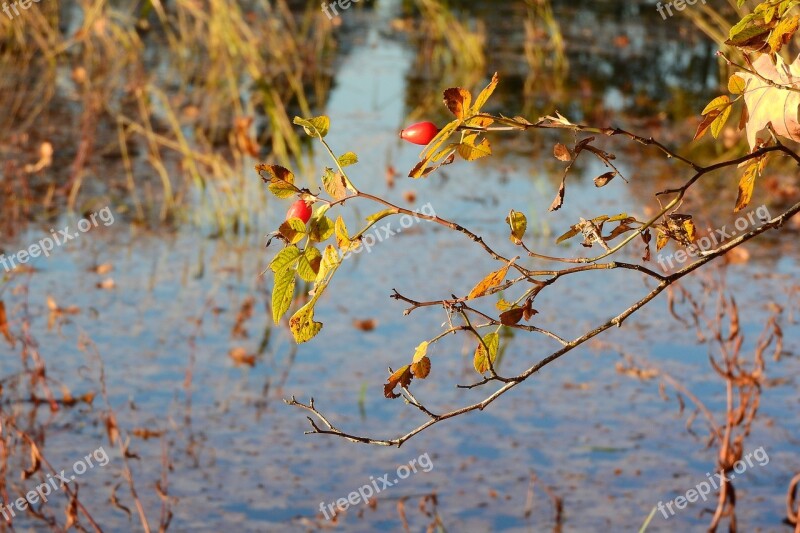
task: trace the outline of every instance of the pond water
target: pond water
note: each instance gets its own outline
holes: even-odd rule
[[[259,277],[278,247],[264,248],[265,234],[277,227],[287,205],[269,200],[256,220],[258,233],[214,238],[202,225],[181,225],[173,231],[157,231],[130,224],[123,213],[32,263],[34,271],[16,278],[1,296],[16,317],[27,301],[31,330],[49,373],[76,395],[100,390],[98,355],[102,359],[109,400],[123,429],[146,428],[164,436],[133,440],[131,466],[138,493],[153,526],[160,510],[157,482],[173,497],[173,531],[301,531],[331,527],[319,509],[378,479],[414,459],[426,467],[380,492],[376,506],[358,505],[337,521],[345,531],[402,530],[401,506],[412,531],[423,531],[434,519],[419,510],[420,498],[435,493],[437,515],[446,531],[559,531],[546,486],[563,501],[563,531],[638,530],[655,505],[686,493],[715,469],[716,447],[706,447],[707,433],[701,417],[687,430],[691,406],[682,412],[673,388],[660,393],[658,380],[638,380],[617,371],[621,351],[676,378],[722,420],[726,388],[708,363],[708,345],[699,343],[692,329],[672,318],[663,295],[618,328],[552,364],[483,411],[438,424],[398,448],[372,447],[303,432],[309,429],[304,412],[284,404],[283,398],[314,399],[335,425],[356,434],[395,438],[426,420],[415,408],[382,397],[386,369],[404,364],[420,341],[436,336],[445,317],[440,308],[420,309],[404,317],[405,305],[389,298],[392,288],[421,301],[467,293],[481,275],[498,267],[466,238],[422,221],[346,262],[315,312],[325,329],[314,341],[295,348],[285,323],[275,328],[270,318],[271,277]],[[564,209],[548,213],[563,167],[550,155],[556,134],[501,135],[493,140],[498,156],[476,164],[457,163],[422,181],[402,177],[416,162],[418,149],[398,142],[397,133],[413,110],[406,97],[425,72],[417,71],[415,51],[390,25],[400,14],[400,3],[379,2],[376,8],[346,12],[340,32],[342,52],[335,61],[335,84],[324,110],[332,119],[329,143],[340,152],[355,150],[361,159],[351,175],[364,190],[410,208],[428,207],[477,233],[508,257],[520,253],[507,239],[506,215],[511,208],[529,215],[532,249],[558,255],[582,253],[576,243],[556,247],[553,240],[581,217],[627,212],[641,216],[653,193],[688,177],[682,168],[616,140],[603,145],[618,151],[627,178],[596,190],[591,179],[605,171],[599,162],[582,165],[571,175]],[[478,9],[469,13],[482,21],[501,53],[490,55],[483,78],[498,69],[503,80],[494,105],[512,115],[520,109],[563,113],[574,120],[618,121],[677,145],[689,141],[692,115],[716,92],[716,62],[706,60],[715,48],[683,19],[662,21],[650,4],[600,2],[584,8],[556,2],[556,14],[567,37],[570,67],[560,92],[517,93],[526,76],[513,59],[519,35],[507,29],[518,5],[491,16]],[[759,414],[744,450],[764,449],[769,460],[737,477],[737,518],[742,531],[781,531],[789,480],[800,470],[798,409],[797,224],[746,244],[749,260],[688,279],[683,286],[698,295],[709,278],[723,276],[741,311],[747,358],[775,303],[783,307],[783,358],[768,361]],[[140,528],[139,521],[108,501],[112,487],[119,484],[120,503],[130,508],[120,453],[108,444],[99,396],[92,406],[80,405],[51,415],[43,405],[32,415],[46,427],[45,457],[58,471],[102,445],[111,456],[108,466],[91,469],[79,480],[81,501],[108,532]],[[653,285],[636,272],[612,272],[576,276],[537,297],[534,323],[572,339],[623,310]],[[475,382],[471,342],[457,336],[434,346],[432,376],[411,390],[440,413],[484,398],[493,386],[464,392],[454,385]],[[732,176],[723,191],[716,182],[692,197],[685,208],[709,224],[729,223],[736,190]],[[518,372],[558,348],[555,342],[533,334],[509,338],[502,366],[504,373]],[[694,503],[668,520],[656,513],[647,531],[696,530],[708,525],[712,503]],[[76,226],[77,218],[66,215],[56,221],[35,223],[2,245],[6,251],[22,248],[48,235],[50,227]],[[2,376],[20,371],[18,352],[3,344]],[[238,347],[255,356],[254,366],[236,364],[227,354]],[[378,210],[362,202],[351,207],[352,220]],[[22,516],[14,525],[19,530],[42,527],[38,521]],[[74,313],[54,314],[47,309],[50,297],[62,308],[77,306]],[[752,203],[780,209],[763,190]],[[384,175],[391,164],[400,173],[390,188]],[[366,333],[353,324],[374,319],[375,329]],[[328,164],[320,152],[314,156],[315,169]],[[114,270],[99,275],[94,267],[109,264]],[[238,320],[242,307],[252,307],[251,316]],[[624,257],[634,262],[642,251],[636,249]],[[643,119],[662,112],[657,125]],[[531,497],[531,474],[538,480]]]

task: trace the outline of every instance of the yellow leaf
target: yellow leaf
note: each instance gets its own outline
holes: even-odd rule
[[[314,321],[314,306],[317,300],[312,300],[298,310],[291,318],[289,322],[291,331],[297,344],[307,342],[316,336],[322,328],[324,324]]]
[[[490,370],[490,359],[493,364],[497,356],[499,345],[499,336],[497,332],[493,332],[488,334],[483,338],[483,342],[479,342],[474,355],[474,368],[480,375]]]
[[[729,91],[733,94],[740,94],[744,93],[746,86],[745,81],[738,75],[734,74],[729,78],[728,87]]]
[[[492,289],[498,286],[503,282],[512,263],[511,261],[509,264],[499,270],[493,272],[486,277],[472,289],[467,298],[469,300],[481,297],[487,294]]]
[[[705,115],[712,111],[716,110],[721,112],[722,109],[730,105],[730,101],[728,95],[722,95],[712,100],[704,109],[700,114]]]
[[[740,211],[748,205],[752,199],[755,182],[758,172],[758,167],[757,162],[748,166],[740,180],[738,188],[738,195],[736,203],[735,212]]]
[[[521,244],[527,229],[527,220],[524,214],[513,210],[511,210],[509,215],[506,219],[506,223],[508,224],[511,230],[510,240],[517,245]]]
[[[289,267],[277,273],[275,277],[275,282],[272,295],[272,313],[275,324],[279,323],[281,318],[289,309],[293,298],[295,286],[295,271]]]
[[[419,362],[422,358],[426,356],[429,343],[426,340],[417,346],[412,362],[415,363]]]
[[[483,89],[477,98],[473,107],[470,114],[476,114],[480,113],[483,107],[486,103],[493,93],[499,81],[499,77],[497,73],[495,73],[491,81],[487,87]]]

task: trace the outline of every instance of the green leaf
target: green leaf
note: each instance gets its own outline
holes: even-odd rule
[[[279,252],[273,259],[269,266],[270,269],[277,274],[282,271],[291,267],[296,260],[300,257],[301,252],[296,246],[288,246]]]
[[[729,39],[733,40],[735,36],[741,32],[755,19],[755,15],[751,13],[742,18],[739,22],[730,29],[729,34]],[[740,5],[742,3],[740,0]]]
[[[293,123],[303,127],[307,135],[313,138],[324,138],[328,133],[330,126],[330,119],[326,116],[319,116],[308,119],[304,119],[300,117],[295,117]]]
[[[294,184],[295,179],[293,173],[284,167],[277,165],[271,165],[260,164],[255,167],[261,176],[263,181],[268,184],[268,188],[272,194],[279,198],[289,198],[300,191]]]
[[[309,226],[308,233],[311,240],[315,242],[325,242],[334,232],[334,222],[326,216],[312,218],[309,222]]]
[[[288,311],[293,299],[295,284],[295,271],[290,268],[285,268],[276,274],[272,295],[272,313],[275,324],[279,323],[282,316]]]
[[[497,356],[499,345],[499,336],[497,332],[492,332],[483,337],[483,342],[479,343],[474,355],[474,368],[480,375],[490,370],[489,360],[493,364]]]
[[[353,152],[348,152],[338,157],[338,162],[341,167],[345,167],[353,165],[358,163],[358,159],[357,155]]]
[[[524,214],[513,210],[511,210],[510,215],[506,218],[506,222],[509,226],[511,230],[511,234],[510,239],[513,243],[518,245],[522,244],[522,240],[526,232],[527,226],[527,220]]]
[[[297,273],[304,281],[311,282],[315,282],[321,265],[322,255],[315,247],[308,246],[301,257],[299,258],[297,266]]]
[[[298,218],[294,217],[282,223],[279,229],[280,234],[292,244],[295,244],[301,240],[302,240],[306,233],[306,225]]]
[[[316,297],[298,310],[291,318],[289,322],[290,328],[296,343],[300,344],[308,341],[315,337],[321,330],[323,326],[322,323],[314,321],[314,306],[316,302]]]

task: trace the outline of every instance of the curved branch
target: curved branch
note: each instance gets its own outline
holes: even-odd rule
[[[321,428],[309,417],[312,428],[311,434],[327,434],[337,436],[355,442],[388,446],[399,446],[431,426],[452,418],[475,411],[483,410],[498,398],[529,378],[543,368],[593,338],[614,326],[621,327],[625,320],[654,299],[669,287],[704,265],[746,242],[771,229],[778,229],[790,218],[800,212],[800,201],[782,214],[754,229],[737,237],[715,251],[680,270],[668,276],[663,276],[659,284],[646,295],[621,313],[599,326],[568,343],[560,349],[547,356],[502,386],[482,401],[439,415],[433,415],[431,419],[401,436],[391,439],[377,439],[349,434],[335,428],[314,406],[313,399],[308,406],[298,402],[293,398],[286,402],[310,411],[326,425],[327,429]],[[486,378],[479,385],[493,381],[493,378]]]

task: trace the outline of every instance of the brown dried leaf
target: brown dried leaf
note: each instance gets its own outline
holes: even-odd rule
[[[554,157],[559,160],[565,162],[569,162],[573,157],[569,149],[563,144],[557,143],[554,147]]]
[[[444,103],[453,114],[459,119],[464,119],[469,111],[472,103],[472,96],[468,90],[461,88],[451,88],[444,91]]]
[[[411,364],[411,371],[415,377],[419,379],[423,379],[427,378],[430,373],[431,367],[431,363],[430,358],[426,356],[421,358],[418,362]]]
[[[389,378],[384,387],[384,394],[386,398],[391,399],[397,398],[401,395],[394,392],[396,387],[399,385],[403,388],[408,388],[413,377],[411,370],[411,365],[406,365],[394,372]]]

